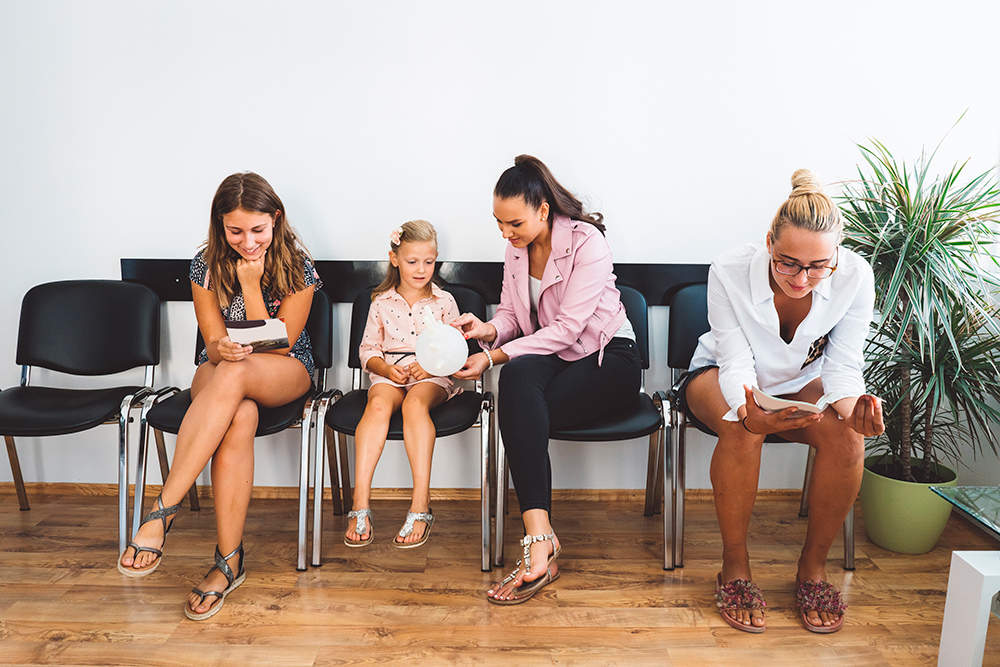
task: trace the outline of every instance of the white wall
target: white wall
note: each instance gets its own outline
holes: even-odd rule
[[[0,0],[0,182],[3,188],[0,311],[9,315],[0,322],[0,387],[19,382],[13,354],[20,297],[35,283],[66,278],[118,278],[120,257],[190,258],[205,234],[210,198],[221,179],[233,171],[256,170],[272,182],[315,257],[326,259],[370,259],[385,256],[388,230],[405,220],[423,216],[437,225],[445,259],[501,260],[503,245],[491,218],[491,187],[516,154],[529,151],[546,161],[562,181],[606,214],[616,260],[626,262],[706,262],[729,246],[762,236],[795,168],[807,165],[831,183],[852,177],[858,153],[853,143],[875,136],[906,157],[936,143],[965,110],[969,112],[941,150],[942,165],[971,157],[972,169],[986,169],[1000,157],[1000,87],[996,87],[996,44],[1000,5],[993,1],[913,2],[614,2],[403,3],[46,1]],[[91,433],[20,444],[24,475],[31,481],[114,481],[114,429],[106,427]],[[616,445],[553,445],[556,486],[634,488],[644,486],[645,442]],[[167,306],[161,382],[184,385],[190,380],[193,319],[189,303]],[[472,437],[439,442],[433,485],[445,487],[476,486]],[[258,484],[293,485],[295,436],[276,436],[259,442]],[[765,453],[762,487],[793,487],[801,482],[802,446],[775,447]],[[410,479],[401,447],[389,447],[375,485],[406,486]],[[665,387],[663,312],[657,309],[650,388]],[[691,451],[689,485],[706,487],[711,442],[698,439]],[[961,478],[962,482],[997,481],[1000,465],[992,456]],[[10,481],[9,469],[0,464],[0,480]]]

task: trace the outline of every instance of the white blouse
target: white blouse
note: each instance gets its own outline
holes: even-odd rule
[[[743,385],[757,386],[766,393],[778,396],[798,392],[817,377],[821,378],[824,391],[830,402],[865,394],[863,349],[873,315],[875,293],[872,269],[861,256],[843,247],[839,249],[838,267],[832,276],[819,282],[814,289],[809,313],[798,327],[791,342],[787,344],[780,336],[779,321],[769,280],[770,258],[764,243],[749,243],[720,255],[711,265],[708,282],[708,314],[711,330],[700,337],[689,369],[718,364],[721,391],[731,409],[723,419],[737,422],[737,409],[747,401]]]

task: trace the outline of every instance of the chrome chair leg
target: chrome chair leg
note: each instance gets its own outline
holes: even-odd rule
[[[508,491],[507,478],[508,476],[505,453],[502,437],[498,435],[496,449],[496,510],[495,529],[493,549],[493,565],[499,567],[503,565],[505,511]]]
[[[844,522],[844,569],[850,571],[855,570],[855,542],[854,527],[855,509],[853,504]]]
[[[674,523],[673,564],[675,568],[683,567],[684,561],[685,500],[686,482],[686,425],[683,415],[678,414],[671,417],[673,425],[671,442],[672,476],[672,485],[674,489]]]
[[[807,517],[809,513],[809,491],[811,487],[811,483],[816,453],[816,449],[810,446],[808,448],[808,455],[804,475],[799,513],[799,517]]]
[[[30,509],[28,500],[17,453],[14,438],[10,436],[4,436],[6,444],[9,461],[21,511],[26,511]]]
[[[341,473],[341,489],[345,510],[353,506],[352,491],[347,444],[347,435],[343,433],[337,433]]]
[[[660,431],[659,429],[649,436],[649,447],[647,465],[647,472],[645,493],[644,516],[653,516],[658,510],[658,504],[657,481],[659,477],[660,460],[659,441]]]
[[[297,548],[296,571],[303,571],[307,570],[306,561],[307,524],[310,453],[315,461],[315,448],[310,447],[310,438],[313,433],[312,419],[316,403],[316,399],[309,399],[307,403],[301,420],[299,472],[299,491]],[[322,495],[322,460],[316,466],[320,473],[319,495]]]
[[[481,570],[487,572],[491,570],[490,562],[491,556],[490,550],[491,542],[490,508],[491,502],[490,494],[491,486],[489,479],[492,419],[492,398],[488,397],[483,400],[480,413],[481,458],[480,467],[481,499]]]

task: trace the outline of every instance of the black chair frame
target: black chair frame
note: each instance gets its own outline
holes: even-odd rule
[[[15,436],[41,436],[77,433],[101,424],[118,424],[118,514],[119,552],[128,543],[128,429],[132,412],[152,390],[159,357],[159,301],[155,293],[145,286],[110,280],[69,280],[42,284],[30,289],[23,299],[15,362],[22,366],[20,387],[3,392],[1,412],[8,425],[2,428],[21,511],[30,509],[14,440]],[[144,366],[143,385],[96,389],[63,389],[30,385],[32,366],[79,376],[109,375]],[[57,410],[64,418],[56,424],[48,424],[40,414],[25,421],[24,414],[41,410],[49,414]]]

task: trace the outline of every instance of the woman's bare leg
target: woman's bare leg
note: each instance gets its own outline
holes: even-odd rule
[[[723,544],[723,560],[721,576],[724,583],[737,578],[752,580],[747,543],[747,532],[758,489],[761,454],[764,436],[751,434],[738,422],[729,422],[722,418],[730,409],[723,396],[719,385],[717,369],[712,369],[693,379],[686,389],[686,400],[694,415],[718,434],[719,438],[712,458],[710,471],[717,515]],[[738,622],[748,625],[762,626],[764,622],[763,611],[738,609],[732,615]]]
[[[826,563],[830,549],[857,497],[862,478],[864,450],[864,437],[853,430],[828,407],[824,418],[804,429],[786,432],[782,435],[790,440],[806,443],[815,448],[816,453],[809,492],[810,508],[806,539],[798,562],[797,577],[800,582],[811,580],[826,580]],[[814,402],[822,396],[822,385],[817,380],[794,397],[798,400]],[[831,625],[839,616],[823,612],[814,612],[808,612],[807,619],[814,625]]]
[[[185,416],[178,434],[173,463],[161,494],[165,507],[179,503],[224,439],[243,400],[250,399],[263,406],[279,406],[301,396],[309,388],[310,379],[304,366],[293,357],[265,354],[254,354],[240,362],[205,363],[197,370],[192,385],[192,403]],[[133,539],[138,545],[159,548],[163,541],[163,522],[153,521],[140,527]],[[134,560],[135,566],[141,568],[156,558],[152,553],[142,552]],[[132,558],[122,558],[123,566],[132,566]]]
[[[405,390],[385,383],[376,383],[369,388],[367,406],[355,432],[355,487],[353,493],[353,511],[370,508],[371,485],[375,469],[384,448],[390,420],[392,415],[402,404],[405,396]],[[356,533],[357,519],[353,518],[349,520],[345,536],[349,540],[358,540],[365,539],[371,529],[371,522],[368,522],[368,529],[362,536]]]
[[[253,484],[254,466],[254,439],[258,422],[258,407],[254,401],[245,398],[239,406],[228,431],[212,458],[211,471],[213,494],[217,528],[217,542],[220,553],[225,556],[238,548],[243,538],[244,527]],[[228,584],[226,578],[219,570],[213,570],[197,588],[203,591],[224,591]],[[191,593],[188,602],[194,612],[203,613],[220,600],[211,595],[202,601],[199,595]],[[227,561],[234,574],[239,573],[239,554]]]
[[[411,387],[402,403],[404,443],[411,470],[413,481],[410,511],[421,513],[429,511],[429,492],[433,453],[436,434],[436,428],[430,416],[430,410],[447,400],[447,391],[439,385],[429,382],[424,382]],[[423,521],[414,522],[413,531],[404,538],[394,538],[397,542],[405,543],[419,541],[423,536],[427,526]]]

